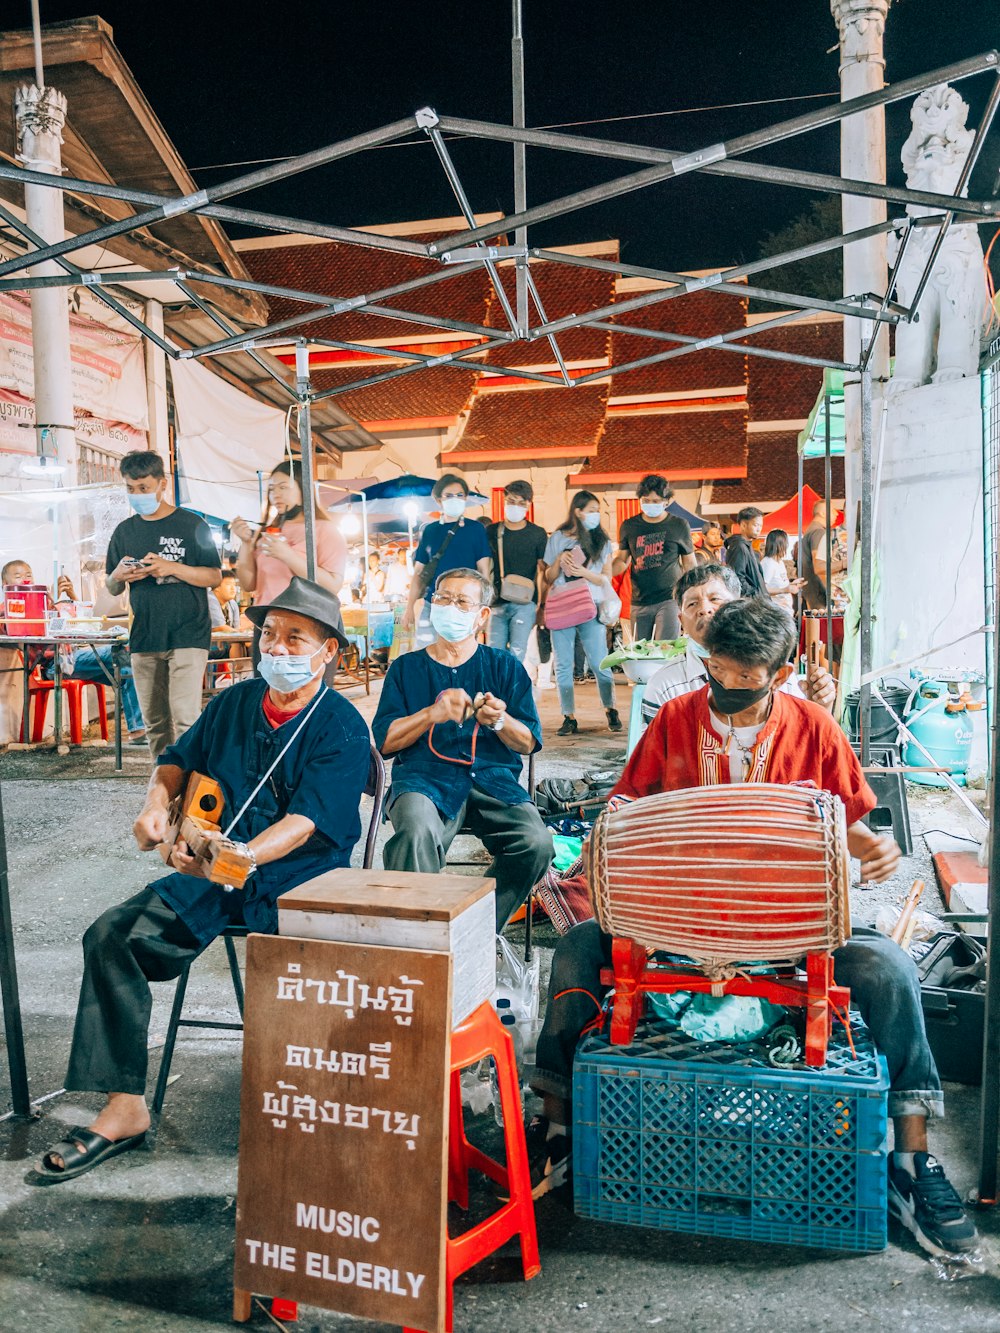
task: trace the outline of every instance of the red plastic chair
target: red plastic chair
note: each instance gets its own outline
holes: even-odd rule
[[[70,740],[72,744],[81,745],[83,737],[83,690],[90,685],[97,693],[98,722],[102,739],[108,740],[109,736],[105,687],[97,682],[63,678],[61,684],[67,700],[70,728]],[[38,744],[43,738],[49,693],[55,688],[53,681],[33,676],[29,683],[29,704],[31,741]],[[22,718],[20,740],[25,741],[26,719]]]

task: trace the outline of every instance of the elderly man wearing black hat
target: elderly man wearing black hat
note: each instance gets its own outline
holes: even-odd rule
[[[341,645],[339,599],[312,583],[296,578],[271,604],[251,608],[247,615],[261,628],[260,676],[220,692],[188,730],[159,756],[133,833],[141,850],[152,850],[166,841],[169,803],[183,792],[188,773],[198,772],[217,781],[224,795],[223,827],[230,838],[243,844],[254,868],[241,891],[211,883],[182,841],[174,843],[168,862],[174,871],[99,917],[84,935],[84,972],[66,1083],[67,1090],[107,1092],[108,1102],[89,1127],[75,1127],[42,1158],[41,1172],[53,1180],[70,1179],[141,1143],[151,1121],[145,1098],[151,981],[171,980],[229,925],[245,925],[256,931],[273,932],[277,924],[276,898],[293,886],[347,863],[360,834],[359,804],[369,771],[370,735],[357,709],[323,683],[323,671]]]

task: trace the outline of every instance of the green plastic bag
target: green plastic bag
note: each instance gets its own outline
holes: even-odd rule
[[[562,872],[574,863],[581,856],[582,848],[582,839],[556,833],[552,835],[555,852],[553,864],[555,870]]]

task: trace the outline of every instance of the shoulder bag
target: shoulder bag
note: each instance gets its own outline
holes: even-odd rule
[[[597,614],[597,607],[589,589],[588,582],[581,578],[575,578],[549,589],[544,608],[544,624],[550,631],[577,626],[594,619]]]
[[[419,594],[421,598],[426,598],[428,592],[432,591],[441,559],[461,524],[457,524],[448,531],[441,545],[425,566],[421,570],[419,576]]]
[[[534,581],[526,577],[513,574],[506,576],[504,566],[503,539],[505,528],[502,520],[497,526],[497,543],[499,562],[500,584],[500,600],[514,605],[524,605],[533,602],[536,594],[536,585]]]

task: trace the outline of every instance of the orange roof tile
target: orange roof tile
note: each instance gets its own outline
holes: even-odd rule
[[[358,420],[383,421],[419,418],[456,418],[465,406],[476,385],[479,372],[438,367],[418,371],[337,397],[336,402]],[[348,384],[397,366],[391,362],[373,363],[313,372],[312,377],[315,388],[321,391]]]
[[[600,438],[606,410],[607,385],[573,388],[546,388],[494,392],[476,395],[463,432],[454,452],[444,455],[445,459],[467,454],[510,453],[545,456],[555,449],[564,457],[583,457],[593,452]]]
[[[541,261],[530,264],[530,271],[548,321],[601,308],[614,300],[615,275],[607,272]],[[560,353],[566,361],[605,359],[608,354],[610,334],[577,326],[556,335]],[[547,339],[520,342],[492,351],[487,359],[493,364],[516,365],[548,364],[554,362],[554,354]],[[488,319],[489,326],[504,330],[509,327],[502,307],[494,295]],[[512,308],[516,308],[515,275],[513,268],[500,269],[501,279]],[[534,326],[541,322],[537,309],[529,292],[530,323]],[[613,257],[602,253],[601,258]]]
[[[823,370],[818,367],[751,356],[748,360],[750,421],[778,421],[801,420],[808,416],[823,385]],[[756,346],[832,360],[841,360],[843,353],[843,327],[839,321],[802,322],[769,331],[748,340]]]
[[[723,411],[692,412],[609,418],[597,454],[585,470],[586,476],[629,477],[657,471],[672,479],[699,479],[724,476],[741,476],[746,469],[746,411],[736,409]]]
[[[752,433],[748,436],[749,448],[747,474],[742,480],[717,482],[713,484],[711,505],[729,504],[734,511],[747,504],[785,502],[798,491],[797,431]],[[821,495],[824,491],[824,459],[811,459],[804,462],[803,479]],[[832,463],[832,494],[840,498],[844,496],[844,467],[842,458],[833,458]]]
[[[612,396],[661,392],[678,392],[746,383],[746,357],[733,352],[700,351],[685,354],[664,362],[613,375]],[[700,291],[623,313],[614,320],[632,326],[702,338],[743,326],[747,302],[708,291]],[[611,336],[611,356],[616,366],[671,350],[674,344],[640,336],[616,333]],[[626,301],[643,292],[623,292],[618,300]]]

